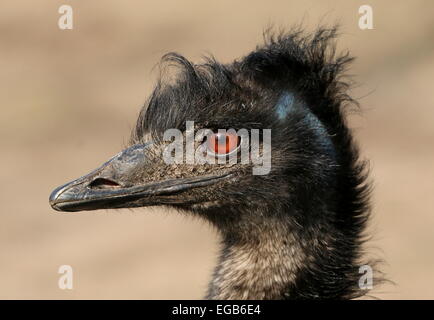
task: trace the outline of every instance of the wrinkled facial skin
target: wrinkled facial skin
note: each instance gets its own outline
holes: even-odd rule
[[[154,205],[191,205],[200,203],[213,202],[220,200],[227,186],[234,183],[238,178],[250,165],[232,164],[228,163],[222,164],[190,164],[184,163],[174,164],[167,164],[164,160],[162,154],[168,142],[157,140],[134,144],[118,154],[105,163],[101,167],[78,179],[57,188],[50,196],[50,203],[55,210],[62,211],[74,211],[147,206]],[[195,148],[199,147],[197,142]]]
[[[108,161],[99,168],[80,178],[64,185],[54,190],[50,197],[50,203],[55,210],[62,211],[75,211],[114,208],[136,207],[166,204],[191,204],[204,201],[203,193],[197,193],[196,189],[202,189],[206,187],[214,186],[213,193],[218,194],[218,186],[225,180],[233,180],[234,176],[227,167],[212,171],[209,166],[204,165],[199,167],[192,165],[168,165],[164,163],[157,149],[161,149],[161,145],[147,143],[145,144],[136,144],[123,151]]]

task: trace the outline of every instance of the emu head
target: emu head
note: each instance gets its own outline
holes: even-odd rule
[[[364,180],[360,175],[362,166],[356,164],[357,156],[342,115],[344,104],[349,98],[345,93],[346,85],[339,77],[350,59],[347,55],[336,57],[330,41],[335,37],[336,29],[321,29],[309,37],[302,37],[298,32],[269,38],[265,45],[231,64],[224,65],[211,58],[200,64],[194,64],[177,54],[168,54],[162,60],[178,67],[177,78],[169,83],[160,80],[138,119],[129,147],[87,175],[57,188],[50,196],[50,204],[57,211],[71,211],[167,205],[199,214],[216,224],[228,226],[235,221],[257,221],[258,217],[279,217],[284,212],[299,218],[298,222],[312,219],[329,220],[335,217],[319,216],[319,211],[334,212],[347,209],[357,210],[363,207],[363,189],[355,189]],[[187,157],[203,150],[216,159],[216,163],[187,161]],[[247,140],[248,161],[241,161],[241,143]],[[167,157],[181,149],[181,161],[168,162]],[[164,136],[169,131],[181,133],[177,143]],[[245,128],[247,137],[227,132],[220,134],[219,129],[238,131]],[[258,143],[256,147],[257,157],[252,157],[254,137]],[[228,154],[235,154],[238,161],[230,162]],[[194,135],[193,144],[187,144],[189,133]],[[266,141],[265,133],[272,135],[270,141]],[[194,122],[194,129],[187,124]]]

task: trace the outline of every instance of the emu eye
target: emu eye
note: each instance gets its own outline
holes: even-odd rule
[[[240,143],[240,137],[235,133],[227,132],[224,133],[214,133],[208,137],[206,142],[209,150],[213,153],[217,155],[224,155],[228,154],[237,149]]]

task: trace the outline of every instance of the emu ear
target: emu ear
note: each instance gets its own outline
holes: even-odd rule
[[[294,110],[295,106],[295,96],[292,92],[288,91],[283,91],[279,98],[278,99],[276,104],[274,108],[276,114],[279,120],[284,120],[290,112]]]

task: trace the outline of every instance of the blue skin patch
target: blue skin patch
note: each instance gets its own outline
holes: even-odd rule
[[[298,103],[296,103],[296,99],[293,93],[286,91],[284,91],[277,101],[275,108],[277,115],[280,121],[284,119],[292,112],[299,111],[305,113],[306,125],[314,131],[317,137],[318,142],[322,147],[325,152],[334,158],[336,155],[334,146],[326,129],[319,119],[311,112],[309,108],[305,106],[303,107]]]
[[[285,91],[279,98],[276,104],[276,112],[278,116],[279,119],[282,120],[287,116],[292,109],[294,109],[294,104],[295,98],[293,94],[286,91]]]

